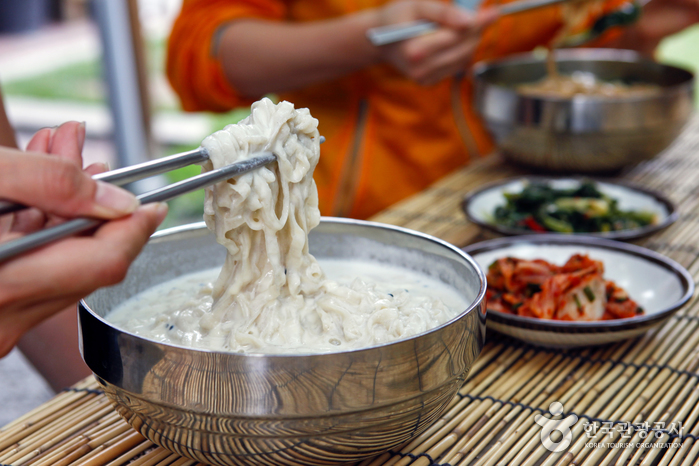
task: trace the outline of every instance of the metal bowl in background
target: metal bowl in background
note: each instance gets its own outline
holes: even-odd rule
[[[577,95],[571,98],[537,97],[519,95],[516,88],[521,84],[535,82],[546,77],[545,61],[531,54],[519,55],[505,59],[476,65],[474,72],[476,86],[475,105],[503,154],[511,161],[529,166],[558,172],[581,173],[612,171],[653,157],[667,147],[679,134],[691,115],[693,107],[693,74],[685,70],[653,62],[630,50],[598,49],[567,49],[555,51],[555,56],[559,73],[569,75],[576,71],[590,72],[601,80],[629,83],[651,83],[661,85],[661,93],[652,96],[609,98],[597,96]]]
[[[363,221],[324,218],[310,236],[310,250],[318,258],[354,258],[388,263],[426,273],[453,287],[471,304],[454,319],[426,333],[389,344],[342,353],[294,355],[242,354],[191,349],[159,343],[124,332],[102,319],[107,312],[136,293],[186,273],[222,265],[226,253],[202,223],[168,230],[156,234],[131,268],[123,284],[99,290],[81,302],[79,311],[82,354],[120,415],[149,440],[173,452],[210,465],[323,465],[361,460],[389,449],[418,435],[439,417],[465,380],[469,368],[480,352],[485,339],[485,276],[470,256],[445,242],[410,230]]]

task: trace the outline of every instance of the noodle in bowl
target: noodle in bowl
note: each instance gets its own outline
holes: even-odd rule
[[[641,86],[648,84],[652,88],[617,96],[576,94],[566,95],[524,95],[521,85],[539,82],[547,73],[545,60],[532,54],[523,54],[477,65],[474,70],[476,86],[475,105],[504,156],[514,162],[536,168],[565,173],[589,173],[614,171],[631,164],[652,158],[663,150],[679,135],[692,113],[693,105],[693,74],[685,70],[653,62],[630,50],[598,49],[561,49],[554,52],[557,68],[561,75],[591,77],[602,82],[629,84]]]
[[[205,189],[204,220],[228,254],[216,280],[209,279],[205,273],[185,276],[134,298],[111,312],[106,318],[124,330],[163,342],[198,348],[236,352],[283,353],[331,352],[363,348],[409,337],[443,324],[466,306],[465,302],[439,283],[398,269],[386,269],[370,262],[358,266],[356,261],[325,264],[340,272],[331,278],[309,250],[308,234],[319,222],[318,194],[312,175],[320,154],[318,122],[306,109],[297,109],[286,100],[277,104],[266,98],[253,104],[250,116],[207,137],[202,144],[208,155],[204,171],[247,160],[260,150],[271,150],[275,155],[275,162],[238,177],[217,183]],[[193,280],[199,287],[189,287]]]
[[[433,329],[402,340],[351,351],[317,354],[245,354],[186,348],[154,341],[119,329],[103,318],[112,308],[144,290],[186,273],[222,266],[225,254],[202,223],[176,228],[157,233],[134,264],[122,284],[95,292],[82,302],[79,311],[83,357],[119,413],[145,437],[171,451],[207,464],[226,465],[326,464],[356,461],[382,452],[415,437],[437,419],[459,389],[483,345],[485,336],[484,275],[469,255],[440,240],[405,229],[355,220],[324,218],[309,235],[310,252],[317,258],[357,259],[393,265],[429,275],[458,291],[469,304],[456,317]]]

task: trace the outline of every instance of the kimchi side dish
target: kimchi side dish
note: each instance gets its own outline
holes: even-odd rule
[[[564,265],[559,266],[540,259],[526,260],[510,257],[498,259],[489,266],[487,276],[488,287],[486,297],[488,310],[535,318],[570,321],[595,321],[628,318],[643,314],[643,309],[612,281],[603,279],[604,266],[601,261],[594,260],[586,255],[575,254]]]

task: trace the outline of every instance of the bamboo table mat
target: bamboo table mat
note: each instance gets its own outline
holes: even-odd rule
[[[556,351],[537,348],[491,335],[469,378],[442,417],[423,434],[404,445],[358,466],[452,466],[509,464],[576,465],[689,465],[699,461],[699,304],[694,299],[664,325],[635,340],[579,351]],[[174,455],[148,441],[129,427],[114,411],[94,380],[89,378],[0,430],[0,465],[65,466],[129,465],[134,466],[190,466],[196,462]],[[663,154],[624,173],[621,178],[667,194],[677,205],[681,216],[674,225],[638,243],[668,256],[685,266],[697,280],[699,269],[699,117],[695,119],[679,139]],[[498,156],[490,156],[456,172],[420,194],[398,204],[372,219],[423,231],[461,246],[493,236],[467,221],[460,207],[465,194],[485,183],[523,173],[504,164]],[[550,418],[549,405],[556,400],[565,407],[562,417],[577,416],[579,420],[572,428],[572,444],[559,453],[546,451],[541,441],[542,427],[535,422],[542,414]],[[621,449],[616,445],[593,448],[585,445],[621,442],[631,445]],[[637,426],[632,436],[627,437],[624,431],[631,422]]]

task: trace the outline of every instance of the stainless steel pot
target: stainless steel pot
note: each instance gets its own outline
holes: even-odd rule
[[[514,162],[548,170],[575,173],[595,172],[616,170],[630,164],[651,158],[667,147],[680,133],[693,110],[693,74],[685,70],[653,62],[630,50],[598,49],[569,49],[555,51],[556,63],[561,74],[571,74],[575,71],[590,72],[603,81],[639,82],[659,84],[663,89],[657,96],[609,98],[581,95],[570,98],[534,97],[519,95],[516,88],[519,84],[534,82],[543,78],[546,73],[544,60],[531,54],[518,55],[505,59],[477,65],[474,70],[476,88],[475,105],[504,155]]]
[[[427,273],[457,289],[471,303],[455,318],[434,330],[405,340],[360,350],[328,354],[286,355],[239,354],[191,349],[158,343],[119,330],[102,318],[109,310],[140,291],[186,273],[222,265],[225,253],[202,223],[168,230],[156,234],[120,285],[95,292],[82,302],[79,309],[82,355],[121,416],[147,438],[173,452],[212,465],[317,465],[356,461],[382,452],[417,436],[440,416],[463,382],[473,361],[482,349],[485,333],[485,275],[468,255],[449,244],[423,234],[391,226],[352,220],[324,218],[309,238],[311,251],[318,258],[354,258],[385,262]]]

